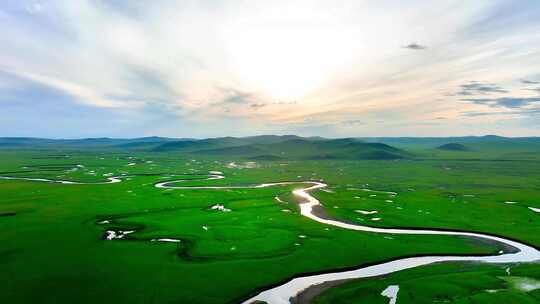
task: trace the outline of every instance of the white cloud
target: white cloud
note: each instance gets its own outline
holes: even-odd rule
[[[41,12],[43,8],[42,4],[39,2],[34,2],[26,5],[26,9],[29,13],[34,14]]]
[[[42,3],[34,1],[22,2],[19,7],[29,16],[17,12],[17,4],[0,5],[0,67],[4,71],[62,91],[74,97],[74,101],[98,107],[143,108],[145,104],[158,103],[196,121],[224,125],[236,117],[247,124],[256,121],[260,130],[271,131],[264,127],[303,122],[306,117],[315,117],[320,124],[339,125],[339,121],[354,121],[361,115],[369,118],[362,123],[335,128],[336,135],[364,130],[380,118],[381,113],[392,113],[392,125],[447,116],[446,125],[458,121],[458,112],[479,110],[445,95],[461,84],[474,80],[500,84],[512,92],[520,89],[519,79],[537,75],[540,64],[540,22],[533,18],[521,19],[516,17],[534,9],[535,4],[501,14],[500,10],[508,5],[508,1],[477,1],[464,3],[456,0],[399,2],[395,1],[341,1],[339,5],[326,1],[170,1],[161,3],[57,0]],[[230,95],[224,88],[251,94],[251,104],[222,104]],[[417,46],[427,46],[420,51],[403,48],[412,42]],[[483,24],[497,23],[490,32]],[[0,89],[14,83],[6,81]]]

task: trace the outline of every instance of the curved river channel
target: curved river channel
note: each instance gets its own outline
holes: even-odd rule
[[[319,217],[314,211],[314,207],[322,206],[319,200],[312,196],[309,192],[327,187],[325,183],[314,181],[280,182],[246,186],[176,186],[175,184],[191,180],[180,179],[171,181],[160,182],[155,184],[155,188],[176,189],[227,189],[262,188],[285,185],[300,184],[308,184],[305,188],[293,190],[293,194],[300,199],[299,203],[301,215],[323,224],[357,231],[386,234],[449,235],[482,239],[500,243],[513,248],[512,252],[503,252],[497,255],[477,256],[423,256],[404,258],[347,271],[333,272],[324,274],[303,276],[295,278],[283,284],[263,291],[242,303],[247,304],[257,301],[264,301],[270,304],[288,304],[292,298],[311,286],[331,281],[373,277],[439,262],[467,261],[489,263],[515,263],[540,261],[540,251],[533,247],[523,243],[501,237],[478,233],[455,231],[420,229],[407,229],[377,228],[361,225],[357,225]],[[0,179],[15,179],[48,182],[64,184],[105,184],[122,182],[121,178],[130,177],[129,176],[111,177],[105,182],[89,183],[32,178],[12,177],[0,177]],[[220,174],[209,174],[207,180],[213,180],[225,178]]]
[[[186,180],[175,180],[177,181],[162,182],[154,185],[159,188],[178,189],[220,189],[243,188],[259,188],[295,184],[307,184],[311,186],[305,188],[294,190],[293,194],[300,199],[301,215],[323,224],[339,227],[345,229],[374,233],[395,234],[438,235],[449,235],[484,239],[504,244],[515,249],[512,253],[502,253],[497,255],[481,256],[422,256],[398,259],[388,262],[360,268],[354,270],[299,277],[293,279],[281,285],[266,290],[244,301],[243,304],[248,304],[257,301],[264,301],[270,304],[290,304],[290,299],[311,286],[331,281],[374,277],[429,264],[440,262],[465,261],[492,263],[512,263],[540,261],[540,251],[533,247],[519,242],[500,237],[476,233],[467,232],[421,229],[406,229],[376,228],[367,226],[351,224],[319,217],[314,212],[314,207],[322,206],[319,200],[312,196],[309,192],[327,187],[325,183],[315,181],[266,183],[252,186],[175,186],[171,185]],[[225,177],[221,175],[209,175],[209,179],[220,179]]]
[[[32,181],[45,182],[62,184],[79,185],[94,185],[109,184],[122,182],[121,178],[128,178],[133,176],[126,175],[122,176],[106,177],[107,181],[101,182],[81,182],[62,180],[55,180],[40,178],[13,177],[11,176],[0,176],[0,179],[9,180],[21,180]]]

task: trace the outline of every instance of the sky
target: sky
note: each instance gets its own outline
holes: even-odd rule
[[[184,0],[177,1],[67,0],[1,0],[0,8],[0,136],[26,136],[55,138],[164,136],[197,138],[267,134],[290,134],[331,137],[380,136],[450,136],[496,134],[506,136],[540,136],[540,0],[421,1],[417,0],[264,1]]]

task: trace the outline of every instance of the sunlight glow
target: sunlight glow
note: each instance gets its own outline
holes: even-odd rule
[[[285,16],[269,14],[266,19],[259,20],[257,15],[247,16],[240,21],[234,22],[223,31],[223,40],[226,46],[226,50],[231,59],[231,64],[242,82],[274,98],[291,99],[301,98],[322,84],[329,76],[333,72],[346,65],[353,57],[356,42],[354,41],[351,28],[339,23],[337,16],[321,16],[314,13],[303,6]]]

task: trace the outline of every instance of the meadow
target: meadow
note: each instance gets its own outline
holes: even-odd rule
[[[0,176],[52,179],[96,184],[66,184],[14,179],[0,180],[0,254],[2,289],[0,301],[4,303],[119,303],[238,303],[262,290],[301,275],[355,268],[407,256],[456,254],[461,255],[495,254],[505,249],[500,244],[453,236],[399,235],[386,236],[325,226],[300,215],[297,200],[291,193],[306,180],[325,181],[329,188],[311,193],[322,202],[327,216],[348,222],[377,227],[439,228],[488,233],[522,241],[540,248],[540,213],[533,211],[540,207],[540,163],[530,156],[502,158],[492,150],[483,154],[417,150],[416,157],[397,159],[305,159],[253,160],[241,155],[186,154],[173,151],[160,152],[92,149],[48,149],[6,149],[0,152]],[[314,303],[389,302],[380,292],[392,283],[401,286],[398,303],[492,303],[503,296],[504,303],[537,303],[540,299],[540,267],[536,264],[487,265],[475,263],[444,263],[421,267],[371,279],[352,280],[320,290],[307,300]],[[199,189],[158,189],[155,183],[184,179],[181,186],[222,185],[244,186],[281,181],[296,181],[300,183],[267,188]],[[107,239],[108,231],[129,231],[123,238]],[[205,180],[210,171],[219,171],[225,179]],[[516,281],[525,280],[538,288],[522,289]],[[99,184],[113,176],[121,176],[121,183]],[[211,207],[221,204],[226,211]]]

